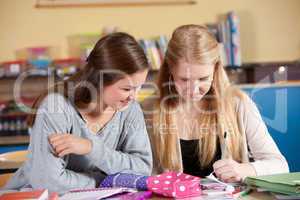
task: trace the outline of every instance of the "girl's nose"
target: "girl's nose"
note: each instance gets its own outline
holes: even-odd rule
[[[196,80],[197,81],[193,81],[191,84],[190,88],[190,92],[191,96],[194,96],[199,94],[200,90],[200,81]]]
[[[128,98],[130,100],[136,100],[137,98],[138,92],[140,91],[141,87],[137,87],[131,91]]]
[[[129,95],[128,98],[129,101],[134,100],[136,99],[136,95],[137,94],[133,93]]]

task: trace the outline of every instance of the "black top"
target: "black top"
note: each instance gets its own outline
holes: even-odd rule
[[[184,173],[200,177],[204,177],[208,175],[212,172],[213,172],[213,166],[214,162],[220,159],[221,159],[221,150],[219,140],[217,143],[217,150],[214,158],[210,164],[206,167],[202,168],[200,165],[198,153],[198,148],[199,140],[186,140],[180,139],[181,151],[182,152],[183,168]]]

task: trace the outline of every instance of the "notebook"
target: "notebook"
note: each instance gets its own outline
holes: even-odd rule
[[[206,179],[213,181],[217,183],[221,186],[224,186],[224,189],[222,190],[229,192],[227,193],[231,193],[235,191],[235,189],[233,185],[220,181],[219,179],[215,177],[214,173],[209,174],[207,177],[206,175]]]
[[[204,178],[202,178],[200,184],[202,192],[201,199],[203,198],[204,199],[224,199],[228,200],[230,199],[234,199],[234,194],[240,191],[241,190],[235,189],[235,187],[234,186],[220,181],[213,175],[211,175]]]
[[[24,200],[28,199],[33,200],[48,200],[48,190],[35,190],[31,191],[15,192],[5,193],[0,196],[0,200]]]
[[[139,191],[141,192],[130,193],[118,195],[111,197],[110,197],[104,200],[145,200],[151,198],[152,194],[152,192],[150,191]]]
[[[77,190],[73,190],[60,197],[59,200],[94,200],[106,198],[114,195],[123,193],[128,192],[137,192],[137,191],[133,189],[125,188],[119,187],[121,188],[103,188],[87,189]]]
[[[299,195],[300,193],[300,172],[296,172],[292,173],[288,173],[272,175],[261,176],[253,177],[246,177],[245,182],[247,185],[259,187],[267,190],[273,192],[291,195]]]

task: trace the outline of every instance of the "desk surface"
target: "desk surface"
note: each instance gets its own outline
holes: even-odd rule
[[[246,196],[239,199],[246,200],[270,200],[277,199],[274,196],[267,192],[253,192]]]
[[[253,192],[248,195],[240,198],[236,198],[238,199],[243,200],[272,200],[277,199],[274,196],[267,192]],[[154,196],[156,197],[152,197],[151,200],[170,200],[174,198],[168,198],[160,197]],[[185,200],[201,200],[201,197],[195,197],[193,198],[189,198]]]
[[[0,159],[0,170],[9,169],[17,169],[24,163],[21,161],[1,161]]]

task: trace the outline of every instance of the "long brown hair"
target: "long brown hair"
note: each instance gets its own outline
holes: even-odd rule
[[[28,125],[33,126],[35,119],[37,109],[45,96],[51,92],[57,92],[62,93],[62,95],[76,106],[82,105],[82,104],[86,105],[92,102],[93,98],[90,90],[86,87],[85,83],[91,84],[93,87],[101,89],[114,83],[124,77],[124,74],[130,75],[143,70],[149,69],[150,67],[144,52],[142,48],[132,36],[126,33],[116,32],[105,36],[98,41],[93,49],[87,59],[87,63],[83,68],[68,79],[60,83],[56,84],[46,92],[39,96],[33,105],[34,113],[28,116]],[[121,72],[119,73],[112,73],[114,72]]]
[[[200,164],[203,168],[211,163],[216,153],[218,139],[223,142],[223,135],[226,130],[228,132],[229,150],[234,160],[241,161],[242,139],[237,122],[237,115],[235,111],[235,97],[242,97],[243,93],[239,90],[231,86],[220,59],[220,54],[218,44],[216,40],[206,27],[198,25],[184,25],[176,29],[173,33],[168,45],[164,61],[161,67],[159,74],[158,85],[160,94],[159,99],[159,111],[153,116],[154,138],[155,147],[154,151],[157,155],[159,164],[164,168],[175,170],[179,170],[181,166],[177,149],[177,144],[178,133],[176,129],[176,112],[173,112],[179,104],[179,96],[174,85],[170,79],[172,67],[176,66],[179,62],[183,60],[188,63],[197,64],[205,64],[214,65],[214,73],[211,87],[202,100],[202,110],[212,112],[205,112],[201,113],[197,123],[202,124],[206,124],[210,127],[215,126],[215,128],[210,129],[208,133],[203,134],[199,132],[199,147],[198,151]],[[155,124],[163,124],[164,130],[160,128],[155,128]]]

